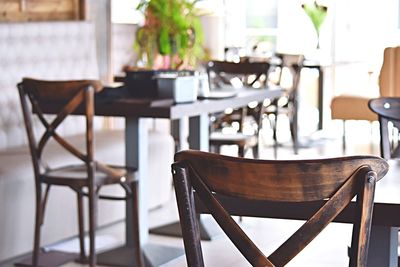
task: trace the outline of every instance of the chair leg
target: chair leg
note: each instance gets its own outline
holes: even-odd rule
[[[43,220],[44,212],[42,202],[42,193],[40,187],[37,191],[36,196],[36,209],[35,220],[34,241],[34,245],[32,259],[32,266],[36,267],[37,266],[38,266],[39,261],[40,243],[41,227]]]
[[[269,125],[270,129],[271,127],[272,133],[274,135],[272,135],[274,143],[274,147],[275,145],[277,140],[276,139],[276,119],[275,119],[276,117],[272,119],[271,118],[271,114],[266,114],[266,116],[265,116],[268,121]]]
[[[297,112],[298,111],[294,110],[292,116],[291,114],[290,123],[290,130],[293,146],[293,148],[294,154],[298,155],[298,125],[297,116]]]
[[[89,186],[89,195],[88,199],[89,205],[89,266],[91,267],[95,267],[96,265],[96,261],[95,242],[95,236],[97,221],[97,198],[98,200],[97,191],[92,187],[94,186]]]
[[[297,101],[295,98],[293,101],[293,104],[291,112],[289,114],[289,121],[290,133],[292,138],[293,146],[293,151],[295,155],[297,155],[299,151],[299,140],[298,125],[299,127],[298,118],[298,114]]]
[[[270,118],[269,120],[273,133],[273,139],[274,143],[273,145],[274,153],[274,157],[277,158],[277,152],[279,144],[278,145],[277,134],[277,125],[278,119],[277,121],[278,115],[277,117],[278,113],[276,111],[274,114],[274,118],[273,122]]]
[[[278,113],[277,110],[274,114],[273,129],[273,138],[276,149],[278,147],[277,132],[277,127],[278,117]]]
[[[223,146],[219,145],[216,145],[215,148],[215,153],[221,154],[221,147]]]
[[[133,239],[133,244],[135,259],[135,266],[142,267],[144,266],[144,262],[143,255],[141,247],[140,239],[139,216],[139,209],[138,188],[138,182],[136,181],[131,183],[131,186],[130,184],[132,194],[131,198],[133,210],[132,211],[132,220],[133,226],[132,224],[133,229],[132,234],[133,234],[132,241]]]
[[[78,220],[79,234],[80,254],[80,260],[81,262],[85,262],[86,258],[84,240],[84,225],[83,206],[83,197],[81,192],[77,192],[77,198],[78,216]]]
[[[238,146],[238,153],[239,157],[244,157],[245,153],[245,151],[244,146]]]
[[[258,144],[252,147],[253,157],[254,159],[258,159],[259,157],[259,149]]]
[[[245,153],[245,151],[244,146],[238,146],[238,156],[240,157],[244,157]],[[242,220],[242,216],[239,216],[239,222],[242,222],[243,218]]]
[[[272,130],[273,130],[273,139],[274,143],[273,146],[274,158],[277,159],[278,149],[278,145],[279,145],[277,140],[276,127],[277,120],[275,120],[275,124]]]

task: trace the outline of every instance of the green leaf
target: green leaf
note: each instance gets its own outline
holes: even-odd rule
[[[191,62],[195,62],[198,57],[205,54],[201,45],[203,38],[202,28],[195,9],[195,3],[200,0],[140,0],[137,8],[142,11],[145,16],[151,16],[151,28],[152,29],[140,34],[142,38],[135,38],[136,45],[139,46],[141,53],[146,54],[148,59],[147,62],[153,62],[153,58],[158,54],[171,56],[171,58],[178,56],[177,61],[171,60],[172,67],[174,67],[174,61]],[[196,33],[192,36],[188,36],[191,29]]]
[[[311,4],[307,3],[302,5],[303,9],[310,19],[317,33],[318,36],[320,32],[320,28],[324,21],[327,15],[327,7],[320,5],[315,1]]]
[[[161,55],[167,55],[171,54],[171,44],[168,30],[164,27],[163,26],[160,30],[159,39],[158,44],[159,42],[159,51]]]

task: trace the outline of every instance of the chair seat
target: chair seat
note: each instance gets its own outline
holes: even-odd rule
[[[230,133],[228,134],[220,132],[214,132],[210,134],[210,136],[209,141],[211,145],[229,145],[250,146],[255,146],[257,143],[257,137],[253,135],[248,135],[241,133]]]
[[[377,115],[372,112],[368,107],[368,101],[371,99],[366,97],[361,96],[347,95],[341,95],[333,98],[331,104],[332,115],[332,119],[349,120],[360,120],[377,121]]]
[[[87,168],[83,163],[78,165],[74,165],[64,166],[59,168],[51,169],[45,172],[42,176],[42,182],[49,184],[60,185],[65,185],[69,186],[71,185],[79,187],[87,186],[88,181],[87,176]],[[126,169],[122,167],[112,167],[112,170],[117,172],[118,176],[108,174],[98,168],[96,168],[95,176],[95,185],[100,185],[113,184],[121,182],[132,182],[134,179],[134,172]]]

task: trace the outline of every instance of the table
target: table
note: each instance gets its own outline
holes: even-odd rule
[[[398,232],[400,225],[400,160],[389,160],[389,171],[376,185],[373,216],[372,223],[368,259],[368,266],[375,267],[398,267]],[[301,205],[300,207],[298,203],[270,203],[262,202],[262,205],[254,206],[254,201],[252,204],[253,210],[245,210],[254,216],[285,219],[308,220],[321,206],[321,202],[317,202]],[[352,223],[354,216],[355,202],[351,202],[349,206],[344,209],[334,221],[344,223]],[[235,201],[228,197],[218,198],[227,210],[234,206],[236,211],[238,206],[242,206],[246,207],[246,203],[239,205],[235,204]],[[199,211],[207,213],[207,209],[197,200],[196,207]]]
[[[318,72],[318,107],[319,115],[318,126],[317,130],[322,130],[323,128],[324,114],[324,88],[323,90],[324,82],[324,72],[323,67],[320,63],[308,60],[305,60],[302,67],[305,68],[316,69]]]
[[[182,104],[174,104],[172,100],[168,99],[161,100],[147,99],[120,99],[107,104],[96,104],[96,115],[105,116],[122,116],[126,118],[126,165],[138,168],[138,177],[140,182],[139,191],[139,196],[140,204],[139,208],[141,231],[141,239],[144,244],[147,239],[148,233],[147,213],[147,209],[143,194],[140,192],[146,192],[147,160],[147,128],[144,127],[142,118],[166,118],[179,121],[186,117],[189,117],[189,148],[208,151],[209,123],[209,113],[224,111],[227,108],[235,108],[246,106],[249,102],[256,101],[260,102],[267,98],[275,98],[282,95],[282,91],[278,90],[246,90],[239,92],[236,97],[216,100],[205,100]],[[129,220],[132,219],[127,215],[126,230],[127,234],[126,239],[129,247],[129,237],[131,232]],[[132,210],[127,204],[127,214]],[[154,255],[148,255],[147,258],[152,259]],[[101,256],[99,256],[99,264],[101,261]],[[159,249],[156,254],[161,254]],[[164,248],[163,254],[166,253]]]
[[[253,101],[261,102],[267,98],[275,98],[282,95],[282,90],[252,89],[248,89],[238,92],[236,97],[214,100],[203,100],[190,103],[176,104],[170,99],[124,98],[96,101],[95,108],[95,115],[100,116],[125,117],[125,137],[126,165],[129,167],[137,168],[137,176],[139,180],[139,205],[140,227],[140,238],[145,254],[146,265],[159,266],[183,254],[183,250],[169,247],[163,247],[147,244],[148,234],[147,207],[143,192],[146,192],[147,182],[146,184],[147,170],[147,160],[148,134],[146,124],[143,118],[166,118],[179,121],[189,116],[189,144],[190,148],[208,151],[209,123],[208,113],[220,112],[228,108],[237,108],[242,107]],[[132,235],[131,210],[132,205],[131,201],[127,201],[126,210],[126,245],[98,255],[98,265],[133,266],[131,252],[129,248],[132,244],[129,237]],[[46,113],[53,113],[57,111],[57,103],[50,103],[42,109]],[[75,114],[82,114],[82,110],[78,110]]]

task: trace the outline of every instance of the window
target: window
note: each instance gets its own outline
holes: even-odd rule
[[[136,24],[142,21],[143,20],[143,16],[136,8],[139,2],[139,0],[112,0],[111,3],[111,19],[112,23],[134,24]]]
[[[246,42],[248,47],[252,48],[257,47],[261,51],[271,51],[276,50],[277,31],[278,23],[278,0],[265,1],[255,0],[247,0],[246,3]]]
[[[261,45],[267,49],[274,50],[276,46],[277,22],[277,16],[278,0],[272,0],[268,1],[262,0],[225,0],[226,34],[226,47],[245,47],[247,53],[252,52],[254,46]]]

